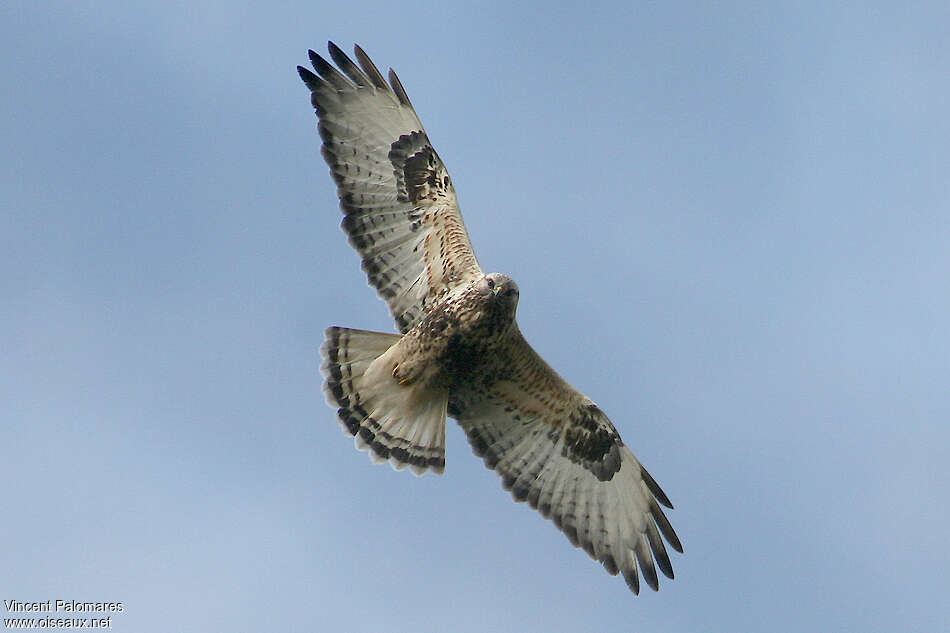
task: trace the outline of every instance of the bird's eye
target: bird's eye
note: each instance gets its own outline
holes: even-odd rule
[[[490,289],[494,289],[495,285],[493,279],[489,278],[487,278],[487,284],[489,288]]]

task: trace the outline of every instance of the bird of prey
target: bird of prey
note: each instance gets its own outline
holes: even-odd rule
[[[638,569],[651,589],[658,589],[657,566],[669,579],[674,577],[664,540],[679,553],[683,546],[660,507],[673,508],[667,496],[624,443],[603,410],[554,371],[526,342],[515,320],[520,288],[510,277],[496,272],[485,274],[476,259],[460,213],[453,183],[394,71],[390,70],[387,81],[359,45],[355,47],[356,63],[330,41],[328,51],[336,67],[311,50],[309,54],[315,73],[298,65],[298,73],[311,92],[323,154],[335,182],[343,216],[342,228],[360,256],[370,284],[388,305],[400,335],[339,327],[328,327],[321,348],[325,395],[342,427],[375,462],[389,461],[397,470],[407,467],[417,474],[443,471],[446,415],[457,419],[477,456],[499,474],[516,501],[526,501],[613,575],[621,573],[632,591],[639,593]]]

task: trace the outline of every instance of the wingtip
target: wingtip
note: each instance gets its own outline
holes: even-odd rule
[[[648,585],[656,593],[659,589],[659,580],[654,568],[651,574],[647,575],[646,572],[644,575]]]
[[[316,92],[321,86],[321,81],[319,77],[310,70],[302,66],[297,65],[297,71],[299,76],[312,93],[312,99],[316,98]],[[313,102],[314,107],[317,107],[317,103]]]
[[[670,509],[673,509],[673,505],[668,497],[648,471],[641,464],[641,476],[656,499],[663,505]]]
[[[408,96],[395,71],[390,67],[388,72],[389,82],[400,103],[404,106],[412,108],[412,105]]]
[[[638,574],[635,568],[623,571],[623,577],[628,587],[635,595],[639,595],[640,589],[639,579]]]
[[[308,56],[314,68],[318,70],[321,63],[325,64],[326,63],[321,56],[312,49],[308,49]]]
[[[360,65],[367,76],[376,88],[387,91],[391,89],[375,65],[362,48],[358,45],[354,43],[354,53]]]

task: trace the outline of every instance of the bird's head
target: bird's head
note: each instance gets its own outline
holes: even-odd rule
[[[478,289],[480,294],[502,308],[514,315],[517,305],[519,297],[519,289],[516,283],[510,278],[500,273],[491,273],[484,276],[479,282]]]

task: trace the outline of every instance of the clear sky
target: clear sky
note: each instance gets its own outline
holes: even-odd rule
[[[936,3],[680,3],[268,2],[13,2],[0,4],[0,39],[6,96],[0,100],[0,414],[2,418],[0,599],[122,601],[114,631],[635,631],[640,632],[939,631],[948,623],[950,380],[950,4]],[[395,67],[453,178],[480,263],[520,283],[520,328],[544,358],[602,407],[677,507],[668,514],[686,549],[672,560],[678,578],[636,597],[528,507],[514,504],[449,421],[446,475],[418,478],[370,463],[338,429],[320,391],[317,349],[328,324],[391,331],[388,312],[369,287],[340,229],[335,191],[319,153],[314,114],[294,67],[330,40],[363,46],[381,68]]]

